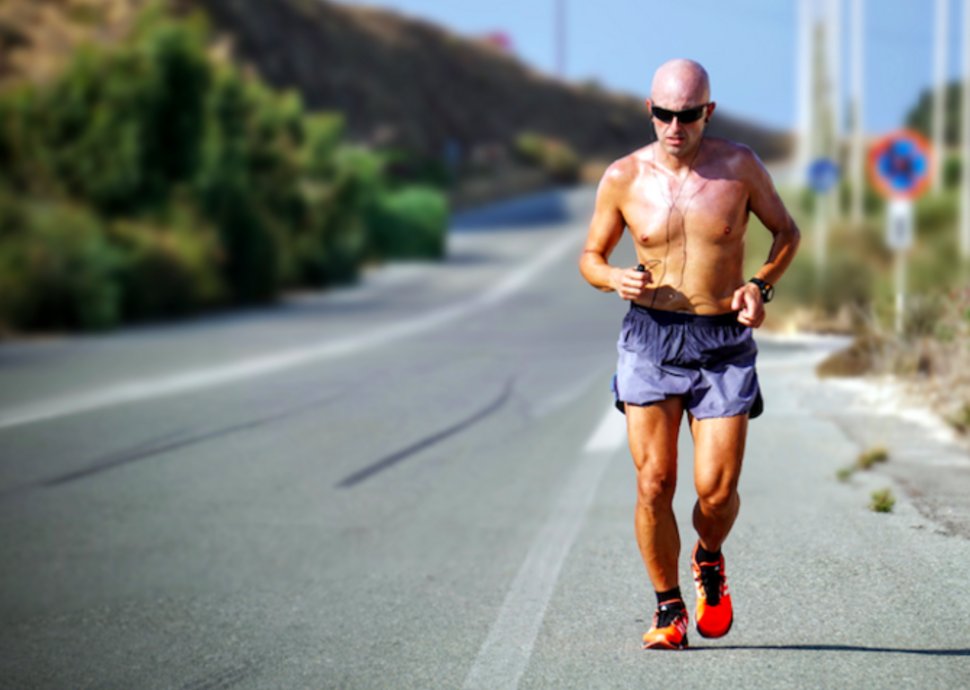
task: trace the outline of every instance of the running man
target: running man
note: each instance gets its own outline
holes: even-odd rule
[[[738,514],[740,502],[737,490],[749,418],[759,416],[763,407],[755,366],[757,349],[750,332],[765,319],[764,304],[772,299],[774,287],[794,257],[801,236],[760,160],[747,146],[703,135],[715,108],[705,68],[693,61],[680,59],[665,63],[655,73],[647,105],[659,140],[612,163],[600,182],[588,236],[578,267],[588,283],[630,302],[617,345],[619,357],[613,385],[617,407],[626,414],[629,443],[637,475],[635,531],[642,557],[658,599],[652,627],[643,637],[643,648],[686,649],[688,616],[678,583],[680,538],[672,506],[677,476],[677,439],[685,411],[694,443],[694,480],[697,496],[692,519],[698,538],[690,559],[696,590],[695,624],[702,637],[721,637],[728,632],[734,619],[721,548]],[[744,239],[749,213],[753,212],[774,236],[767,261],[749,280],[743,275]],[[614,267],[607,262],[625,229],[629,227],[638,259],[637,267]]]

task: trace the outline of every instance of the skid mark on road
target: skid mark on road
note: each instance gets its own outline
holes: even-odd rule
[[[0,413],[0,429],[61,417],[117,405],[199,390],[293,368],[310,363],[357,353],[431,330],[503,301],[530,283],[540,273],[562,257],[583,238],[579,233],[566,232],[558,241],[551,244],[535,258],[509,273],[501,280],[472,298],[360,334],[307,347],[296,348],[220,366],[205,368],[157,378],[124,382],[102,389],[51,399]]]
[[[625,427],[620,434],[612,417],[623,417],[611,406],[587,444],[583,454],[553,506],[549,516],[533,543],[465,680],[463,689],[515,690],[527,666],[551,596],[556,586],[562,566],[579,532],[608,463],[625,440]],[[604,427],[611,430],[608,437]]]
[[[502,407],[508,400],[512,391],[512,380],[510,379],[499,396],[485,407],[466,419],[443,430],[426,437],[411,445],[379,460],[348,476],[336,484],[336,488],[344,489],[353,487],[415,454],[430,447],[486,418]]]
[[[213,673],[205,677],[182,686],[182,690],[226,690],[243,682],[253,676],[255,669],[249,664],[230,667]]]
[[[34,483],[0,491],[0,500],[27,491],[38,488],[54,488],[142,460],[165,454],[172,451],[264,426],[325,405],[342,398],[343,390],[283,410],[272,414],[207,431],[178,431],[145,441],[134,446],[108,455],[82,468]]]

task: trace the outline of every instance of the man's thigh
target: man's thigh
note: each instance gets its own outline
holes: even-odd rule
[[[704,494],[725,492],[730,493],[736,490],[741,470],[749,418],[747,414],[728,417],[720,417],[704,419],[691,418],[691,430],[694,442],[694,472],[695,484],[699,494]]]
[[[684,412],[684,404],[682,398],[678,396],[647,405],[641,406],[630,404],[625,405],[629,445],[634,462],[638,471],[648,464],[656,469],[676,473],[678,436]]]

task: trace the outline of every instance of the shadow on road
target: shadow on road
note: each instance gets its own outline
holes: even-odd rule
[[[934,656],[970,656],[970,649],[915,649],[884,647],[870,647],[855,645],[802,644],[795,645],[749,645],[690,647],[690,651],[743,651],[747,650],[760,651],[820,651],[907,654]]]
[[[563,222],[569,219],[570,215],[563,192],[555,190],[488,205],[480,209],[475,209],[455,214],[452,220],[451,232],[465,232],[488,229],[495,230],[545,226]]]

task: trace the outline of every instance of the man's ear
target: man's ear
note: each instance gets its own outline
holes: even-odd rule
[[[708,106],[707,112],[705,118],[705,123],[709,123],[712,115],[716,107],[716,102],[711,101]]]

